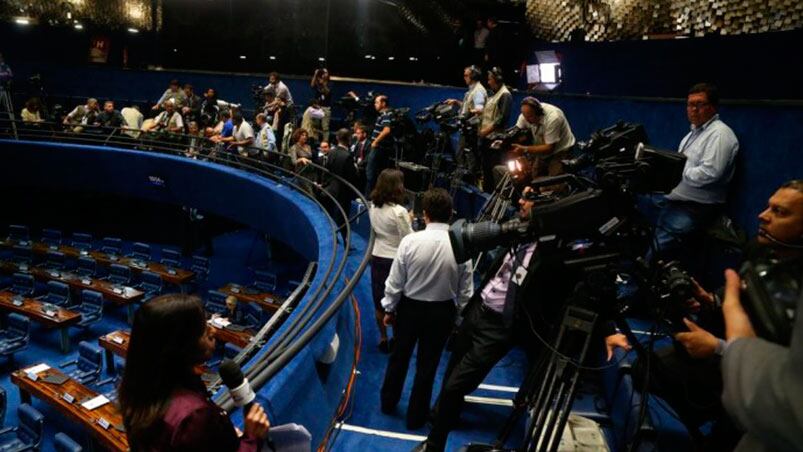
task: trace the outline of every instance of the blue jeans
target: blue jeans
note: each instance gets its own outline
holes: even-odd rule
[[[368,154],[365,158],[365,168],[366,180],[365,195],[369,196],[377,181],[379,175],[387,166],[387,155],[389,151],[381,146],[377,148],[371,148]]]
[[[722,206],[718,204],[704,204],[688,201],[677,201],[668,199],[662,194],[642,195],[638,200],[638,208],[655,227],[653,248],[649,249],[646,256],[648,262],[654,257],[665,260],[679,259],[685,260],[688,256],[690,250],[683,248],[686,243],[693,234],[705,229],[714,220],[721,210]]]

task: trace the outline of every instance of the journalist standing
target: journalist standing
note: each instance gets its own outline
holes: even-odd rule
[[[460,107],[460,115],[465,117],[481,113],[484,107],[487,97],[487,91],[480,81],[482,76],[482,70],[476,66],[473,65],[465,68],[464,67],[463,76],[464,81],[468,87],[468,91],[465,94],[462,101],[455,99],[448,99],[446,102],[451,105]]]
[[[329,141],[332,99],[332,95],[330,85],[330,75],[328,69],[324,68],[317,68],[314,73],[310,85],[313,92],[313,98],[317,100],[319,106],[324,114],[321,120],[321,127],[323,134],[323,141]]]
[[[390,155],[393,151],[392,125],[392,113],[390,110],[388,97],[384,95],[376,95],[374,102],[374,108],[379,114],[370,138],[370,150],[365,158],[366,176],[367,182],[365,192],[370,193],[376,183],[376,179],[381,171],[389,166]]]
[[[416,429],[424,425],[429,412],[433,382],[442,351],[454,324],[457,306],[462,309],[471,295],[473,288],[471,277],[471,261],[461,264],[457,263],[449,240],[448,225],[452,211],[452,201],[447,191],[441,188],[435,188],[424,193],[422,202],[426,229],[409,235],[402,239],[385,285],[385,296],[381,302],[386,313],[384,319],[385,325],[394,325],[395,345],[389,359],[381,392],[381,408],[383,413],[389,414],[393,412],[400,399],[411,356],[418,344],[416,372],[406,415],[407,429]]]
[[[493,67],[488,74],[488,85],[493,94],[488,98],[482,111],[480,127],[478,133],[480,141],[481,162],[483,178],[482,187],[486,193],[493,193],[495,186],[493,174],[494,167],[500,162],[501,157],[500,152],[491,148],[488,138],[492,133],[503,130],[507,124],[510,114],[512,102],[512,95],[504,83],[503,74],[501,68]]]
[[[152,299],[137,310],[134,320],[124,373],[119,392],[119,400],[129,444],[132,451],[154,451],[158,450],[187,451],[243,452],[260,450],[260,442],[268,435],[269,423],[263,408],[256,402],[245,416],[244,433],[239,432],[232,424],[227,413],[213,403],[201,378],[204,362],[211,358],[215,345],[215,339],[207,323],[200,299],[195,296],[179,294],[167,294]]]
[[[391,349],[386,327],[383,320],[385,314],[381,302],[384,295],[385,282],[389,274],[401,240],[412,232],[410,214],[404,206],[406,196],[403,181],[403,173],[396,169],[385,169],[380,174],[375,187],[370,196],[371,204],[369,210],[371,226],[375,234],[375,239],[372,251],[371,264],[371,270],[372,290],[376,319],[380,334],[379,350],[383,353],[389,353]]]

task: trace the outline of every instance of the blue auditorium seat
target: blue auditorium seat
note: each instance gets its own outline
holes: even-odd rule
[[[265,323],[263,317],[264,312],[260,306],[252,303],[238,303],[238,308],[242,308],[243,316],[242,325],[252,329],[259,329]]]
[[[12,262],[19,264],[31,264],[33,261],[33,251],[30,246],[14,245],[12,248]]]
[[[263,292],[273,292],[276,290],[277,282],[277,276],[273,273],[268,271],[262,270],[257,270],[253,272],[255,277],[254,283],[251,285],[256,289]]]
[[[27,403],[23,403],[18,406],[17,413],[19,421],[19,426],[15,427],[7,427],[0,430],[0,451],[20,451],[39,450],[43,439],[44,421],[44,416],[37,410]]]
[[[151,252],[151,247],[147,243],[137,242],[132,245],[132,250],[129,257],[146,261],[150,261],[152,259]]]
[[[5,426],[5,417],[7,409],[7,394],[5,390],[0,386],[0,427]]]
[[[93,239],[92,235],[84,233],[73,233],[71,242],[72,246],[81,250],[88,251],[92,249],[93,243]]]
[[[59,281],[49,281],[47,284],[47,293],[44,295],[37,298],[40,301],[60,306],[65,306],[69,305],[70,299],[70,289],[68,285]]]
[[[42,234],[41,241],[46,244],[50,246],[58,246],[62,244],[62,235],[61,231],[54,229],[43,229]]]
[[[205,304],[205,309],[208,314],[218,314],[227,315],[228,311],[225,302],[227,295],[218,291],[210,290]]]
[[[118,264],[112,264],[109,268],[109,273],[106,279],[111,282],[115,284],[121,285],[125,285],[130,284],[132,277],[132,273],[130,268],[126,266]]]
[[[195,274],[195,279],[194,277],[195,284],[199,285],[205,282],[208,278],[210,270],[210,266],[209,259],[205,257],[195,255],[192,258],[191,272],[192,270]]]
[[[89,290],[82,290],[81,295],[81,302],[75,309],[82,314],[81,320],[77,325],[80,327],[86,327],[98,322],[102,319],[103,305],[104,303],[102,294],[98,292]]]
[[[52,250],[48,250],[46,256],[44,264],[46,268],[50,269],[54,269],[63,270],[65,267],[66,258],[63,252],[56,251]]]
[[[15,294],[25,296],[31,296],[34,294],[35,286],[35,281],[32,275],[24,273],[14,273],[12,279],[12,286],[6,289],[6,290]]]
[[[0,356],[6,356],[13,357],[13,354],[23,350],[28,347],[30,339],[30,320],[26,317],[15,313],[11,313],[7,316],[5,329],[0,330]]]
[[[79,354],[77,359],[61,364],[60,367],[65,368],[75,366],[75,370],[67,374],[70,378],[84,385],[88,385],[94,383],[99,378],[102,368],[103,353],[99,347],[87,341],[81,341],[79,344]]]
[[[87,256],[80,256],[77,261],[77,268],[74,272],[80,276],[87,277],[91,278],[96,276],[97,272],[97,263],[95,259],[91,257]]]
[[[141,282],[136,287],[146,293],[143,298],[143,302],[161,294],[163,289],[163,281],[160,275],[156,273],[148,271],[143,271],[141,275]]]
[[[28,226],[11,224],[8,229],[9,231],[8,238],[13,240],[20,241],[28,241],[30,238]]]
[[[172,267],[181,267],[181,255],[178,251],[171,249],[166,248],[162,250],[160,263]]]
[[[60,432],[54,436],[54,448],[56,452],[82,452],[83,450],[82,446],[75,441],[70,437],[64,433]]]
[[[125,369],[125,361],[115,359],[115,372],[113,376],[99,381],[94,386],[107,398],[112,401],[117,401],[119,385],[123,377]],[[109,389],[103,387],[108,385],[111,385]]]
[[[123,241],[119,238],[109,237],[105,237],[102,242],[101,252],[112,255],[120,255],[122,252]]]

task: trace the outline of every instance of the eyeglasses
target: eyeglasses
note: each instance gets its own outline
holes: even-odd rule
[[[687,109],[692,109],[699,110],[711,104],[708,102],[695,102],[693,103],[687,103]]]

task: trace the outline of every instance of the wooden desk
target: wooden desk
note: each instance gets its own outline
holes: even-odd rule
[[[94,258],[100,265],[109,266],[113,264],[118,264],[126,266],[130,268],[135,272],[140,273],[145,270],[159,274],[164,281],[181,286],[191,281],[195,275],[192,271],[180,268],[173,268],[161,263],[146,261],[124,256],[114,256],[98,251],[86,251],[67,245],[52,246],[41,242],[27,242],[35,254],[45,255],[49,251],[57,251],[63,253],[66,257],[76,258],[83,256],[88,256]],[[8,247],[12,247],[20,243],[13,240],[1,240],[0,246]]]
[[[222,293],[236,297],[239,301],[258,304],[266,311],[273,313],[280,308],[284,298],[268,292],[260,292],[254,289],[231,283],[217,290]]]
[[[55,316],[47,316],[42,309],[43,303],[36,299],[23,297],[22,302],[23,304],[19,306],[13,304],[13,300],[16,295],[10,292],[0,291],[0,309],[7,311],[18,313],[42,324],[46,327],[60,330],[60,335],[61,351],[66,354],[70,349],[69,340],[68,327],[77,324],[81,319],[80,313],[57,307]]]
[[[47,375],[64,375],[57,369],[51,368],[36,374],[40,377],[36,382],[27,377],[24,369],[18,370],[11,374],[11,382],[19,387],[21,400],[26,403],[30,403],[32,395],[54,408],[71,420],[84,426],[99,442],[102,446],[113,451],[128,451],[127,435],[119,430],[114,426],[123,426],[123,417],[114,403],[109,403],[93,410],[88,410],[81,406],[81,402],[100,395],[70,378],[60,385],[50,384],[41,379]],[[62,398],[64,393],[70,394],[75,399],[71,404]],[[98,422],[102,418],[111,424],[108,429],[104,429]]]
[[[77,291],[85,289],[96,291],[104,295],[104,299],[120,306],[128,307],[129,322],[133,320],[133,305],[144,297],[144,292],[129,286],[120,286],[111,282],[95,278],[83,277],[67,271],[54,270],[6,261],[0,261],[0,270],[11,273],[20,272],[32,274],[36,279],[46,281],[50,280],[63,282]]]
[[[114,354],[124,358],[127,356],[127,351],[130,341],[130,331],[124,330],[117,330],[100,337],[98,340],[100,347],[103,348],[106,356],[107,370],[109,374],[114,374],[115,369]],[[115,338],[122,339],[122,343],[119,343],[114,340]]]
[[[206,323],[213,328],[215,338],[223,342],[231,343],[241,348],[243,348],[249,344],[255,333],[247,330],[241,331],[235,331],[228,329],[219,327],[212,323],[211,319]]]

